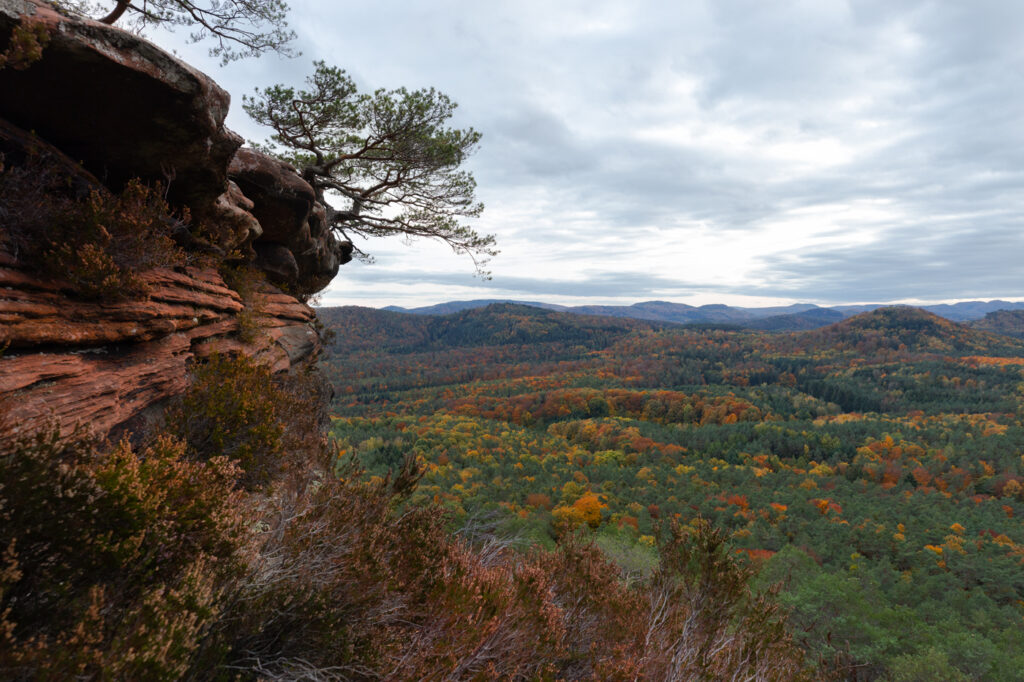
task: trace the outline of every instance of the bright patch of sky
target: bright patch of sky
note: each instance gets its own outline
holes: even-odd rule
[[[455,124],[474,127],[485,136],[470,164],[487,210],[473,227],[496,235],[502,252],[491,264],[492,281],[475,279],[471,262],[437,243],[376,240],[361,245],[377,263],[346,265],[322,298],[325,305],[415,306],[456,299],[506,298],[563,303],[629,303],[649,299],[749,305],[1024,298],[1024,4],[1002,0],[813,0],[779,3],[758,0],[514,1],[294,0],[290,17],[303,56],[290,60],[271,56],[218,67],[201,46],[183,46],[183,37],[154,36],[206,71],[235,97],[227,124],[251,140],[267,136],[238,107],[241,94],[274,83],[300,84],[319,58],[347,69],[363,89],[435,86],[460,103]]]

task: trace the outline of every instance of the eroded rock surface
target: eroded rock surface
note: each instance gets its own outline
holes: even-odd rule
[[[325,208],[316,202],[314,190],[287,164],[250,149],[239,149],[242,139],[223,125],[231,98],[213,80],[145,40],[126,31],[94,21],[65,16],[39,0],[0,0],[0,51],[4,48],[13,27],[26,20],[44,26],[51,35],[40,60],[23,70],[0,69],[0,117],[56,147],[113,190],[131,178],[169,184],[169,200],[179,206],[188,206],[195,221],[209,228],[206,237],[225,253],[235,251],[258,261],[278,284],[306,296],[322,289],[334,278],[340,265],[351,260],[351,243],[340,241],[327,229]]]
[[[304,293],[319,291],[335,277],[341,264],[351,261],[352,246],[349,242],[337,240],[326,224],[325,207],[317,202],[314,189],[288,164],[249,148],[240,148],[232,160],[229,169],[230,177],[254,204],[251,211],[263,228],[262,235],[254,242],[259,264],[274,279]]]
[[[255,294],[249,309],[258,327],[247,342],[238,339],[238,313],[246,308],[238,294],[227,287],[215,270],[186,269],[183,273],[160,268],[142,275],[151,291],[145,300],[106,303],[75,300],[61,281],[42,279],[20,268],[8,254],[0,254],[0,347],[8,346],[0,362],[0,386],[9,429],[30,431],[56,419],[65,433],[80,423],[103,435],[134,418],[138,413],[177,395],[187,387],[189,363],[214,352],[243,353],[279,371],[286,371],[312,360],[320,350],[319,338],[312,324],[316,315],[311,308],[269,286]]]
[[[213,213],[216,200],[227,191],[227,164],[243,140],[223,125],[230,101],[229,95],[207,76],[133,33],[94,21],[64,16],[40,0],[1,0],[0,5],[0,50],[5,47],[12,30],[23,18],[43,25],[51,35],[40,60],[24,70],[0,69],[0,116],[52,143],[113,188],[135,176],[151,181],[169,181],[172,201],[190,207],[199,218]]]

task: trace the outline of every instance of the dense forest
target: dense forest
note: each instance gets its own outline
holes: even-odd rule
[[[1024,680],[1024,444],[1024,344],[910,308],[883,308],[813,331],[782,334],[572,315],[506,303],[444,316],[418,316],[353,307],[321,309],[320,316],[334,334],[324,368],[335,388],[331,430],[340,448],[339,466],[356,459],[370,482],[385,481],[412,455],[426,472],[406,504],[440,504],[457,534],[484,527],[526,552],[581,538],[617,565],[622,581],[644,581],[656,571],[671,527],[695,530],[707,523],[728,538],[729,553],[749,570],[751,590],[778,589],[773,600],[789,613],[787,626],[816,677],[867,680]]]

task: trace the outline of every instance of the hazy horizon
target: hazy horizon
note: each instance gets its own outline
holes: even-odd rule
[[[729,303],[719,300],[707,302],[691,303],[679,300],[657,299],[634,300],[627,302],[583,300],[585,302],[572,302],[506,297],[485,297],[437,300],[411,305],[384,302],[376,304],[360,303],[339,303],[322,300],[316,303],[314,307],[330,307],[353,305],[379,309],[394,307],[414,309],[446,304],[468,303],[478,301],[506,301],[528,303],[539,303],[569,307],[589,305],[596,306],[627,306],[655,302],[690,305],[696,307],[719,304],[744,308],[764,308],[808,304],[824,308],[840,308],[852,306],[893,305],[903,305],[919,307],[975,302],[986,303],[997,301],[1012,303],[1024,302],[1024,297],[997,297],[982,299],[971,298],[936,300],[875,300],[825,304],[804,300],[796,300],[778,303],[765,303],[758,301],[753,304]]]

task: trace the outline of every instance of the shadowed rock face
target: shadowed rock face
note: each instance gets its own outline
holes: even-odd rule
[[[163,181],[171,177],[171,198],[177,203],[190,206],[197,216],[207,216],[219,196],[227,190],[227,164],[243,139],[223,126],[231,97],[208,77],[138,36],[94,21],[65,17],[43,3],[5,0],[0,4],[0,46],[6,41],[23,14],[47,27],[51,36],[40,60],[24,70],[0,69],[0,116],[52,143],[113,188],[133,177]]]
[[[254,204],[251,211],[263,228],[263,233],[255,243],[259,264],[275,281],[297,285],[297,290],[305,293],[321,290],[336,276],[339,266],[351,260],[352,246],[350,242],[338,242],[326,224],[326,210],[317,202],[314,189],[288,164],[251,149],[243,148],[238,150],[229,167],[230,178]]]
[[[209,244],[179,225],[181,245],[213,257],[230,255],[264,267],[272,279],[291,291],[312,294],[326,286],[350,253],[325,227],[324,207],[316,203],[313,191],[288,165],[248,150],[243,150],[227,173],[242,139],[222,126],[230,98],[211,79],[136,36],[92,21],[67,18],[37,0],[0,0],[0,51],[15,25],[26,16],[46,26],[52,36],[41,60],[22,71],[0,68],[0,149],[8,166],[21,164],[30,153],[72,180],[75,194],[118,189],[130,177],[159,182],[171,178],[169,201],[189,207],[215,243]],[[245,354],[279,372],[312,363],[321,349],[313,309],[270,284],[260,285],[248,304],[227,285],[215,269],[160,268],[138,273],[149,293],[137,300],[85,301],[67,282],[42,276],[3,248],[3,224],[0,220],[0,349],[0,429],[28,431],[55,419],[65,432],[80,423],[102,436],[136,425],[187,387],[190,363],[214,353]],[[239,334],[243,314],[250,333]]]
[[[168,183],[170,202],[189,207],[195,220],[212,229],[212,238],[224,252],[236,251],[257,261],[275,281],[292,291],[309,295],[324,288],[351,257],[351,243],[338,241],[326,226],[324,206],[318,204],[313,190],[289,165],[250,149],[240,149],[241,138],[223,126],[231,98],[212,79],[135,35],[94,21],[66,17],[37,0],[0,0],[0,51],[19,21],[33,21],[46,27],[51,36],[40,60],[24,70],[0,69],[0,117],[55,146],[113,190],[132,178]]]
[[[0,152],[3,156],[4,164],[13,166],[25,163],[29,156],[37,157],[58,174],[68,179],[73,194],[80,197],[86,196],[92,190],[102,188],[102,183],[95,177],[54,147],[42,141],[35,134],[21,129],[0,118]]]
[[[288,164],[244,146],[236,152],[229,165],[228,173],[244,194],[255,202],[251,212],[261,224],[268,225],[262,235],[263,241],[301,247],[309,238],[308,221],[316,200],[315,190]]]

